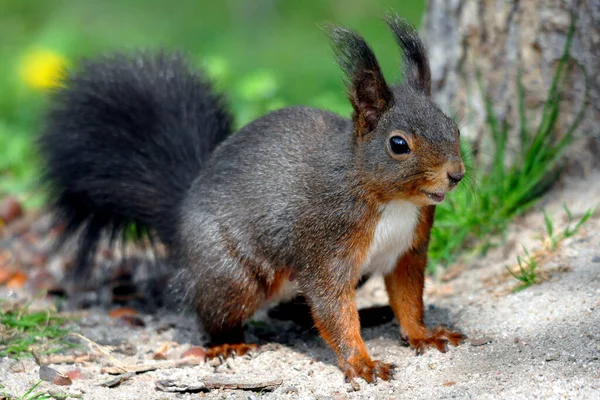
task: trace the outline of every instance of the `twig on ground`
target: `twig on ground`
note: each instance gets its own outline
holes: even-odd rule
[[[264,392],[265,391],[273,391],[284,382],[280,379],[261,380],[257,379],[248,379],[240,377],[211,377],[192,385],[181,384],[171,380],[160,380],[155,382],[157,389],[166,392],[190,393],[199,392],[205,392],[216,389],[232,389]]]
[[[165,392],[176,393],[188,393],[207,392],[208,390],[203,382],[199,382],[196,384],[191,384],[191,385],[179,383],[172,380],[159,380],[155,382],[156,388],[161,391]]]
[[[163,369],[178,368],[188,366],[193,366],[203,364],[204,360],[201,358],[193,358],[188,358],[158,362],[150,364],[145,364],[123,365],[112,367],[106,367],[101,369],[101,373],[107,373],[113,375],[123,374],[128,372],[139,373]]]
[[[95,361],[101,357],[100,355],[94,354],[63,355],[53,354],[43,357],[36,352],[36,351],[32,349],[31,352],[35,360],[38,365],[61,364],[70,364]]]
[[[265,381],[255,380],[250,380],[242,378],[230,377],[210,377],[204,381],[204,383],[208,389],[236,389],[256,391],[271,391],[275,389],[284,382],[280,379],[273,379]]]
[[[123,362],[118,359],[112,355],[110,350],[107,348],[98,344],[91,340],[77,333],[70,333],[70,335],[78,338],[82,340],[87,344],[89,349],[93,352],[102,354],[108,357],[115,366],[120,366],[124,365]]]

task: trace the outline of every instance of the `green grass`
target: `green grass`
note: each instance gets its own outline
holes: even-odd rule
[[[31,356],[31,349],[35,348],[39,354],[49,354],[77,346],[67,339],[68,331],[64,326],[69,322],[66,318],[59,316],[54,311],[30,311],[28,305],[14,309],[4,310],[5,303],[0,303],[0,357],[22,358]]]
[[[492,239],[497,234],[503,233],[511,220],[529,209],[552,185],[560,173],[559,162],[564,151],[572,141],[574,133],[582,120],[587,103],[583,104],[577,116],[565,132],[557,132],[557,124],[560,114],[559,104],[567,70],[567,64],[570,59],[569,52],[575,26],[573,22],[569,31],[563,53],[558,65],[544,108],[541,121],[535,130],[528,126],[524,102],[525,96],[520,74],[517,79],[519,120],[518,125],[520,144],[512,163],[506,164],[508,135],[511,127],[507,121],[500,122],[494,112],[491,99],[485,95],[488,127],[493,140],[495,150],[490,165],[483,165],[469,156],[469,151],[465,150],[465,161],[469,177],[449,199],[438,207],[430,250],[431,263],[430,268],[434,271],[438,264],[446,264],[455,260],[464,248],[471,248],[483,253],[493,244]],[[481,89],[484,93],[482,77],[480,77]]]
[[[523,247],[525,253],[525,257],[517,256],[517,260],[520,271],[514,272],[508,267],[506,267],[507,271],[516,279],[519,281],[519,286],[513,289],[513,292],[517,292],[522,290],[538,282],[538,275],[537,269],[538,265],[536,260],[532,257],[527,249]]]
[[[2,395],[8,400],[47,400],[54,399],[57,398],[47,393],[41,392],[35,392],[36,388],[43,382],[41,380],[34,385],[24,394],[16,397],[11,397],[6,391],[4,387],[0,384],[0,390],[2,390]]]
[[[567,225],[562,232],[556,233],[553,220],[544,210],[545,236],[541,238],[543,247],[537,254],[533,255],[523,246],[524,256],[517,256],[517,260],[519,269],[515,271],[506,266],[507,271],[516,279],[519,281],[519,285],[513,289],[513,292],[517,292],[527,288],[536,283],[540,280],[538,267],[540,259],[545,255],[554,253],[563,240],[574,236],[580,229],[582,225],[586,222],[600,209],[600,205],[595,208],[589,208],[577,221],[565,203],[564,207],[567,218]]]
[[[80,399],[83,398],[83,395],[70,393],[66,394],[60,393],[54,393],[42,392],[36,391],[37,387],[44,381],[39,381],[30,388],[22,395],[18,395],[17,397],[11,396],[0,383],[0,393],[7,400],[64,400],[76,398]],[[0,399],[4,400],[1,396]]]

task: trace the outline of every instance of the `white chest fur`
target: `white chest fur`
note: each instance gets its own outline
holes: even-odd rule
[[[413,242],[415,226],[419,217],[419,212],[418,207],[411,203],[400,200],[394,200],[380,207],[381,215],[375,229],[374,235],[364,263],[361,268],[361,274],[363,275],[367,273],[386,274],[393,270],[399,257],[410,248]]]

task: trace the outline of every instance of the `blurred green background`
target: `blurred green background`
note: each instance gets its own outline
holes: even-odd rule
[[[344,95],[342,76],[333,59],[328,40],[321,27],[326,23],[341,24],[359,31],[373,47],[389,80],[398,80],[400,75],[400,54],[390,34],[380,19],[384,12],[392,9],[418,26],[424,10],[424,1],[364,0],[325,1],[317,0],[294,1],[276,0],[173,1],[159,0],[85,1],[81,0],[0,0],[0,58],[0,193],[16,193],[30,205],[43,203],[43,197],[37,188],[38,164],[33,145],[43,111],[45,96],[62,65],[75,65],[78,59],[113,50],[162,48],[182,50],[188,53],[197,65],[203,65],[229,99],[239,126],[272,109],[295,104],[310,105],[349,115],[350,107]]]

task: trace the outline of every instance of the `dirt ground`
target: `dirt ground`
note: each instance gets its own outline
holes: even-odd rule
[[[452,325],[468,335],[466,343],[443,354],[431,349],[420,357],[400,342],[396,321],[362,330],[372,357],[397,364],[395,380],[373,384],[360,381],[359,392],[344,382],[332,352],[313,332],[291,322],[271,319],[263,310],[249,325],[249,340],[261,344],[261,351],[252,355],[199,365],[150,371],[132,376],[114,388],[99,386],[113,377],[100,371],[104,366],[163,363],[152,359],[154,353],[168,342],[168,348],[164,352],[168,360],[179,360],[182,353],[193,345],[202,344],[203,337],[192,316],[165,310],[150,314],[139,314],[143,327],[110,317],[105,307],[88,310],[73,330],[110,351],[110,356],[105,355],[92,362],[49,365],[62,373],[78,369],[82,375],[69,386],[59,386],[43,381],[36,390],[88,399],[329,399],[534,399],[600,399],[600,218],[598,213],[583,226],[577,235],[562,242],[556,252],[548,255],[540,267],[546,280],[517,293],[511,292],[517,281],[506,273],[505,265],[514,265],[523,245],[533,251],[541,248],[540,235],[544,233],[542,207],[553,217],[557,231],[565,225],[564,202],[576,217],[600,202],[600,173],[594,173],[585,180],[568,182],[555,189],[531,212],[511,226],[505,244],[492,250],[484,257],[450,269],[444,277],[428,282],[426,297],[426,322],[432,326],[441,323]],[[0,359],[0,382],[10,394],[21,395],[40,380],[40,368],[32,359],[12,360]],[[387,300],[381,279],[374,278],[359,290],[357,301],[360,307],[386,304]],[[202,389],[202,382],[224,381],[247,384],[271,382],[275,390]],[[162,391],[168,385],[179,387],[196,386],[197,393],[177,393]],[[26,294],[4,288],[0,294],[6,298],[15,298]]]

